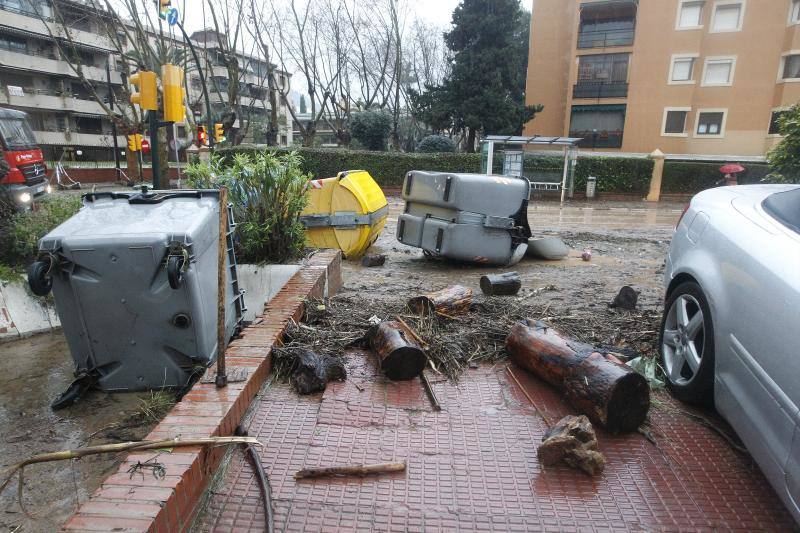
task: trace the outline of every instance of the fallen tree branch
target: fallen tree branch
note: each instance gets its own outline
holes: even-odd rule
[[[35,464],[75,459],[93,455],[131,451],[138,451],[201,446],[221,446],[241,444],[261,445],[256,438],[248,437],[208,437],[210,438],[191,439],[183,440],[175,439],[155,441],[140,441],[101,445],[41,454],[32,456],[11,466],[7,471],[0,487],[0,494],[4,491],[13,478],[15,474],[19,473],[18,497],[20,506],[27,515],[22,503],[22,491],[24,480],[23,473],[25,467]]]
[[[522,385],[510,367],[505,368],[513,380],[517,385],[543,420],[548,428],[552,428],[553,424],[550,420],[534,401],[527,391]]]
[[[428,379],[424,371],[420,373],[420,378],[428,396],[431,403],[433,409],[438,412],[442,410],[441,406],[436,396],[431,384]]]
[[[303,469],[297,472],[294,476],[296,480],[335,476],[363,476],[390,473],[402,472],[406,470],[406,462],[400,463],[392,463],[369,465],[360,465]]]

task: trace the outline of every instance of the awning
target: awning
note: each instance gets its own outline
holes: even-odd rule
[[[572,112],[626,112],[627,105],[623,104],[601,104],[597,105],[572,105]]]
[[[582,20],[601,19],[609,19],[635,17],[638,6],[638,0],[606,0],[594,2],[583,2],[580,7]]]
[[[488,142],[521,145],[575,146],[581,141],[581,139],[568,137],[552,137],[533,135],[535,136],[514,136],[488,135],[481,142]]]

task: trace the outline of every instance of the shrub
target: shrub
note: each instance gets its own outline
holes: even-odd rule
[[[724,163],[716,162],[693,162],[666,161],[662,186],[662,193],[694,193],[717,186],[724,177],[718,170]],[[738,175],[738,183],[743,184],[758,183],[764,181],[770,173],[770,169],[768,165],[761,163],[741,163],[746,170]]]
[[[247,263],[282,262],[298,255],[304,246],[305,232],[298,218],[306,204],[305,189],[311,176],[301,170],[302,158],[295,152],[279,154],[269,150],[261,150],[251,153],[238,153],[226,158],[216,156],[210,164],[200,163],[190,165],[186,171],[191,188],[211,188],[228,187],[236,221],[236,250],[239,261]]]
[[[81,197],[74,195],[54,195],[36,202],[35,209],[31,211],[16,213],[10,217],[7,230],[11,240],[2,251],[1,261],[11,266],[15,265],[24,266],[35,259],[38,253],[38,241],[56,227],[74,215],[82,206]]]
[[[392,116],[388,113],[382,110],[370,110],[361,112],[352,115],[350,128],[352,137],[368,150],[384,151],[386,149],[388,137],[392,127]]]
[[[454,141],[447,136],[439,135],[430,135],[423,138],[417,146],[416,148],[417,152],[428,153],[451,153],[456,151],[456,147]]]
[[[771,166],[780,177],[780,181],[800,183],[800,104],[794,106],[788,111],[784,113],[778,121],[779,131],[784,137],[781,142],[768,153],[768,160]]]

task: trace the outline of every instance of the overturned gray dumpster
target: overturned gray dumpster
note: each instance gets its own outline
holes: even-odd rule
[[[184,387],[217,359],[217,275],[219,232],[219,196],[217,191],[143,192],[93,193],[84,196],[84,207],[73,217],[45,236],[39,243],[40,257],[30,268],[29,282],[34,293],[43,294],[52,287],[58,314],[75,364],[76,382],[53,404],[56,408],[72,403],[85,390],[94,387],[107,391],[128,391]],[[243,291],[239,291],[230,225],[227,237],[226,330],[230,338],[240,328],[244,309]]]
[[[470,174],[456,174],[413,171],[406,176],[402,191],[406,206],[398,221],[397,238],[402,243],[422,249],[427,255],[461,261],[497,265],[513,265],[524,257],[531,234],[527,218],[527,209],[530,193],[530,183],[523,178]]]

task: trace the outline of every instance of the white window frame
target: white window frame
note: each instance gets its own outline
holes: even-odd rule
[[[697,65],[700,55],[697,53],[683,53],[681,54],[674,54],[671,56],[670,67],[668,77],[668,85],[687,85],[696,83]],[[675,62],[682,59],[693,59],[694,63],[692,69],[692,79],[688,80],[673,80]]]
[[[709,33],[728,33],[737,32],[742,30],[745,17],[746,7],[746,0],[717,0],[714,4],[712,9],[710,25],[709,26]],[[722,6],[733,5],[741,5],[738,25],[736,29],[715,30],[715,27],[717,8]]]
[[[701,87],[729,87],[733,85],[735,76],[736,67],[738,56],[710,56],[705,58],[701,83]],[[713,62],[717,63],[722,62],[731,62],[731,69],[729,79],[727,83],[707,83],[706,79],[708,64]]]
[[[695,116],[693,135],[694,138],[705,139],[720,139],[725,137],[727,124],[728,112],[728,108],[705,108],[703,109],[698,109]],[[705,113],[723,113],[723,117],[719,134],[698,134],[699,123],[701,115]]]
[[[680,26],[681,17],[684,4],[698,1],[700,0],[681,0],[678,4],[678,8],[676,16],[675,25],[675,31],[687,31],[696,30],[704,28],[704,25],[702,24],[695,26],[688,26],[684,27]],[[705,6],[708,2],[704,0],[703,10]],[[702,14],[703,14],[701,9],[701,23],[702,21]]]
[[[796,83],[800,82],[800,78],[784,78],[783,75],[785,68],[785,63],[788,56],[800,55],[800,50],[791,50],[781,54],[777,79],[778,83]]]
[[[777,112],[783,112],[791,110],[791,107],[783,106],[772,108],[768,122],[767,127],[767,138],[783,138],[782,134],[772,134],[768,132],[772,123],[772,115]]]
[[[792,26],[795,25],[800,24],[800,0],[790,0],[789,5],[788,26]],[[798,18],[794,20],[794,17],[796,6],[798,11]]]
[[[689,107],[665,107],[662,121],[661,134],[662,137],[680,137],[685,138],[689,136],[687,129],[687,127],[690,123],[690,114],[693,108]],[[667,119],[669,112],[687,112],[687,113],[684,125],[684,133],[666,133]]]

